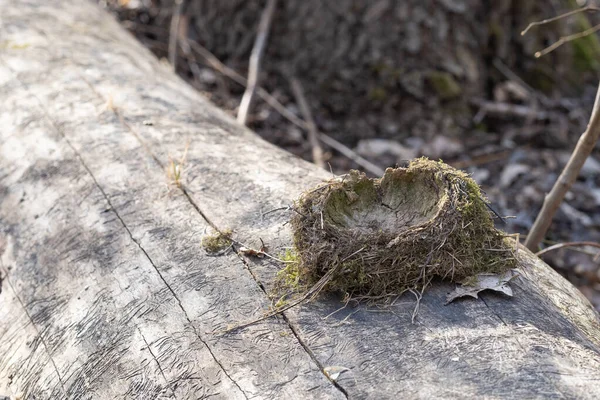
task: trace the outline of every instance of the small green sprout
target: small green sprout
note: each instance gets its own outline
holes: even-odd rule
[[[184,170],[183,166],[186,158],[190,143],[188,142],[186,145],[183,155],[179,160],[174,160],[169,156],[169,165],[167,169],[167,175],[170,182],[178,188],[181,188],[182,184],[182,178]]]

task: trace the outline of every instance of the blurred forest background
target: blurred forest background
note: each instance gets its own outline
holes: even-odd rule
[[[512,216],[500,228],[525,235],[588,122],[598,84],[600,65],[600,42],[595,33],[570,42],[537,59],[534,54],[566,36],[590,29],[600,22],[600,12],[579,13],[533,29],[524,36],[520,35],[530,22],[547,19],[587,4],[573,0],[313,0],[277,2],[259,72],[259,86],[280,102],[289,115],[304,117],[291,83],[295,77],[301,86],[318,130],[337,140],[374,165],[365,171],[373,176],[378,171],[424,154],[468,171],[484,189],[499,215]],[[161,58],[169,58],[169,42],[177,35],[176,72],[220,107],[235,116],[245,88],[231,78],[231,69],[246,78],[250,56],[267,0],[99,0],[101,5],[111,10],[131,33]],[[544,246],[562,242],[583,241],[600,242],[600,149],[598,145],[561,206],[548,233]],[[304,130],[259,97],[250,110],[247,125],[268,141],[310,161],[313,146]],[[544,259],[574,284],[600,309],[600,263],[591,249],[562,249],[544,254]],[[333,147],[323,144],[324,158],[335,173],[346,173],[350,168],[366,170]],[[178,15],[177,31],[171,32],[172,14]]]

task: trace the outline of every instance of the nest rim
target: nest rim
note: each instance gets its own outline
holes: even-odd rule
[[[352,171],[344,177],[332,179],[302,194],[295,204],[296,211],[291,220],[294,240],[295,260],[282,273],[283,280],[309,287],[329,275],[324,291],[340,291],[350,298],[388,298],[412,289],[423,290],[435,277],[457,282],[479,273],[501,273],[515,266],[513,247],[509,245],[505,234],[495,228],[485,198],[474,180],[465,173],[440,162],[422,158],[412,161],[407,168],[388,168],[383,177],[372,179],[357,171]],[[390,217],[400,213],[404,219],[395,221]]]

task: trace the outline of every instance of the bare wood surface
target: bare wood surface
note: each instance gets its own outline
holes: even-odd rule
[[[345,307],[334,294],[227,336],[208,333],[261,315],[271,302],[265,294],[281,264],[231,253],[211,258],[200,246],[201,236],[212,226],[234,229],[236,239],[258,247],[260,237],[275,255],[291,243],[287,213],[265,212],[290,204],[298,194],[330,175],[264,142],[189,88],[118,27],[117,23],[85,1],[1,2],[0,96],[0,268],[3,280],[0,295],[0,394],[40,399],[210,398],[598,398],[600,394],[600,324],[597,313],[574,287],[525,249],[520,250],[522,277],[515,281],[513,299],[485,293],[480,300],[443,305],[452,285],[438,282],[423,295],[415,325],[410,322],[415,302],[411,294],[399,298],[391,308]],[[190,142],[182,190],[169,184],[165,169],[170,157],[178,158]],[[348,368],[331,383],[326,372]]]

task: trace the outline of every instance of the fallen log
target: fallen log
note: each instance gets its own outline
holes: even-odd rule
[[[259,247],[261,238],[275,255],[291,245],[289,211],[268,212],[291,204],[302,191],[330,177],[327,173],[265,142],[197,94],[119,27],[118,23],[88,2],[21,0],[1,3],[0,105],[0,396],[31,399],[194,398],[503,398],[600,398],[600,319],[581,293],[527,250],[519,251],[521,278],[513,280],[514,298],[483,292],[480,299],[444,304],[453,284],[437,282],[424,293],[416,322],[411,324],[415,301],[408,293],[386,308],[343,306],[338,295],[329,295],[228,335],[211,333],[261,315],[271,306],[267,293],[281,265],[268,258],[258,259],[230,252],[214,257],[201,248],[201,238],[212,229],[233,229],[236,240]],[[178,161],[187,152],[185,163]]]

